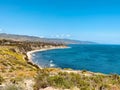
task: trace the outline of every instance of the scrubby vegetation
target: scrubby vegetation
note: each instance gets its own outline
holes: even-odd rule
[[[36,82],[34,88],[36,90],[40,90],[38,89],[43,88],[49,87],[51,86],[55,88],[68,89],[75,90],[75,88],[77,88],[81,90],[120,90],[120,76],[116,75],[117,74],[109,75],[105,75],[92,73],[87,71],[83,73],[82,70],[80,73],[79,71],[76,73],[71,71],[71,72],[66,71],[62,72],[64,71],[58,69],[58,71],[56,68],[55,72],[49,68],[50,69],[44,69],[40,70],[37,76],[36,77]]]
[[[29,65],[25,59],[22,57],[25,57],[23,54],[17,53],[12,50],[14,49],[18,49],[18,47],[4,46],[0,46],[0,75],[5,77],[9,77],[10,75],[10,78],[17,76],[18,78],[19,76],[22,77],[20,76],[27,77],[31,74],[31,75],[33,74],[34,76],[36,69],[36,68],[31,65]]]
[[[20,82],[24,81],[26,79],[34,79],[34,78],[36,75],[39,68],[35,65],[30,62],[28,62],[28,59],[26,53],[29,51],[37,49],[45,48],[49,48],[53,46],[60,46],[63,44],[54,44],[38,42],[26,42],[7,40],[0,40],[0,86],[3,83],[7,83],[18,84]]]
[[[5,90],[23,90],[25,89],[21,87],[14,84],[9,84],[11,85],[7,85],[2,89]]]
[[[4,81],[4,79],[1,75],[0,78],[0,86]]]

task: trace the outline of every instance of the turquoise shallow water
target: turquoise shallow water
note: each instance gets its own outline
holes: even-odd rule
[[[115,73],[120,74],[120,45],[68,45],[72,48],[61,49],[51,50],[41,52],[37,52],[33,54],[33,61],[38,64],[42,66],[43,67],[54,67],[67,68],[71,68],[77,70],[88,70],[94,72],[99,72],[108,74],[113,73]]]

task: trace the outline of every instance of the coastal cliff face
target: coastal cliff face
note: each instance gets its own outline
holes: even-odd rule
[[[115,74],[111,75],[106,75],[98,73],[95,73],[87,71],[77,71],[69,69],[64,69],[64,70],[57,68],[47,68],[41,69],[39,68],[35,65],[29,62],[26,54],[28,51],[46,48],[59,47],[66,47],[65,45],[61,44],[50,43],[34,42],[24,42],[20,41],[4,40],[0,40],[0,90],[63,90],[67,89],[68,90],[120,90],[120,76]]]
[[[18,41],[8,40],[2,39],[4,40],[0,40],[0,45],[3,46],[15,46],[19,47],[20,52],[19,50],[20,54],[22,51],[23,54],[29,51],[34,50],[45,48],[57,47],[58,46],[65,47],[65,45],[64,44],[54,43],[49,43],[41,42],[37,42],[23,41]],[[16,51],[18,51],[17,49]]]

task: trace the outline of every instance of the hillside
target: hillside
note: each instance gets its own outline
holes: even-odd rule
[[[95,42],[85,41],[74,40],[66,39],[62,39],[48,38],[42,38],[33,36],[21,35],[8,34],[4,33],[0,33],[0,39],[14,40],[21,41],[27,41],[40,42],[45,42],[54,43],[58,43],[71,44],[95,44]]]
[[[14,85],[21,84],[21,87],[19,88],[24,87],[25,87],[25,85],[26,80],[33,79],[33,78],[36,74],[37,72],[37,68],[34,66],[30,64],[28,64],[28,62],[23,58],[26,57],[24,54],[22,54],[20,50],[22,50],[19,47],[15,46],[0,46],[0,90],[6,90],[10,87],[8,86],[6,85],[12,85],[10,84]],[[13,89],[14,88],[14,86],[12,86],[11,89],[8,89],[9,90],[15,90],[17,89]],[[1,89],[4,87],[5,87],[5,89]],[[24,84],[22,84],[23,82]]]
[[[50,68],[47,68],[41,69],[37,66],[30,62],[28,62],[28,58],[26,55],[27,52],[33,50],[46,48],[57,47],[64,47],[66,46],[62,44],[58,44],[39,42],[27,42],[7,40],[0,40],[0,90],[120,90],[120,76],[116,74],[107,75],[99,73],[95,73],[88,71],[85,70],[81,71],[80,70],[76,71],[71,69]]]
[[[4,87],[4,83],[5,85],[10,84],[17,85],[15,84],[20,84],[24,85],[21,87],[29,88],[27,87],[25,87],[26,80],[33,80],[36,75],[37,75],[37,71],[39,70],[39,67],[31,62],[30,63],[26,54],[29,51],[38,49],[47,48],[62,46],[64,46],[63,44],[43,43],[45,42],[25,42],[9,40],[0,40],[0,85],[3,84],[1,85],[3,86],[0,86],[0,89],[1,90],[2,87]],[[9,90],[13,90],[15,89],[11,89]],[[19,90],[23,90],[25,89],[21,89]],[[26,89],[28,90],[30,89]]]

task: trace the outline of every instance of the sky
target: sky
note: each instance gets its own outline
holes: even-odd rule
[[[100,43],[111,44],[120,44],[120,0],[0,0],[0,33],[16,34],[25,35],[44,37],[51,38],[63,38],[79,40],[86,41],[92,41]]]

